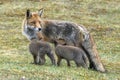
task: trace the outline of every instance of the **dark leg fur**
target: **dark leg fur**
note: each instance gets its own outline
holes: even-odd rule
[[[53,65],[56,65],[56,62],[54,56],[52,52],[48,53],[47,54],[47,55],[50,59]]]
[[[86,64],[83,62],[75,62],[77,67],[83,66],[81,67],[85,68],[88,68]]]
[[[39,64],[39,56],[33,55],[34,60],[34,64]]]
[[[89,65],[90,70],[91,69],[95,69],[95,65],[90,56],[90,53],[82,46],[81,48],[84,50],[88,58],[90,64]]]
[[[80,63],[83,68],[89,68],[86,66],[88,65],[83,62]]]
[[[70,66],[70,61],[69,60],[65,60],[67,61],[67,66],[69,66],[70,68],[71,64]]]
[[[39,64],[42,65],[45,63],[45,56],[40,56],[40,60],[39,58],[40,61]]]
[[[34,62],[32,63],[36,64],[36,57],[37,56],[33,55]]]
[[[60,57],[58,57],[57,65],[60,66],[60,63],[62,58]]]
[[[80,67],[81,65],[79,63],[75,62],[77,67]]]

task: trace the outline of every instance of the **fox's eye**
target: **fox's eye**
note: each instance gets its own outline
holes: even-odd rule
[[[33,22],[30,23],[35,24],[34,20]]]
[[[41,23],[41,21],[38,22]]]

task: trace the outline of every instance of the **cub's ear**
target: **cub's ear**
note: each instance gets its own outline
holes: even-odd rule
[[[26,14],[26,18],[30,18],[31,16],[30,10],[28,9],[27,8]]]
[[[38,15],[41,17],[43,12],[43,8],[42,8],[38,11]]]

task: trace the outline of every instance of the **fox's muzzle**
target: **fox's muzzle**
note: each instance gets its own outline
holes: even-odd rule
[[[40,30],[41,32],[41,28],[35,28],[35,30],[39,32]]]

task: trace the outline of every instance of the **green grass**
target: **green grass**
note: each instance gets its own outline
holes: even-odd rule
[[[39,0],[1,0],[0,3],[0,80],[18,80],[23,77],[24,77],[24,75],[27,80],[120,80],[120,1],[118,0],[57,0],[53,1],[51,0],[47,0],[39,2]],[[28,51],[28,47],[29,41],[22,35],[21,31],[21,27],[22,21],[24,18],[26,9],[31,9],[32,11],[36,11],[43,7],[44,9],[44,13],[43,18],[62,20],[72,21],[73,22],[84,25],[91,33],[94,37],[100,57],[108,72],[106,73],[100,73],[95,71],[83,69],[84,68],[77,68],[73,62],[72,63],[72,67],[68,67],[66,66],[66,62],[63,60],[60,67],[58,67],[52,66],[50,61],[47,57],[47,61],[45,65],[41,66],[30,64],[33,60],[32,57]]]

